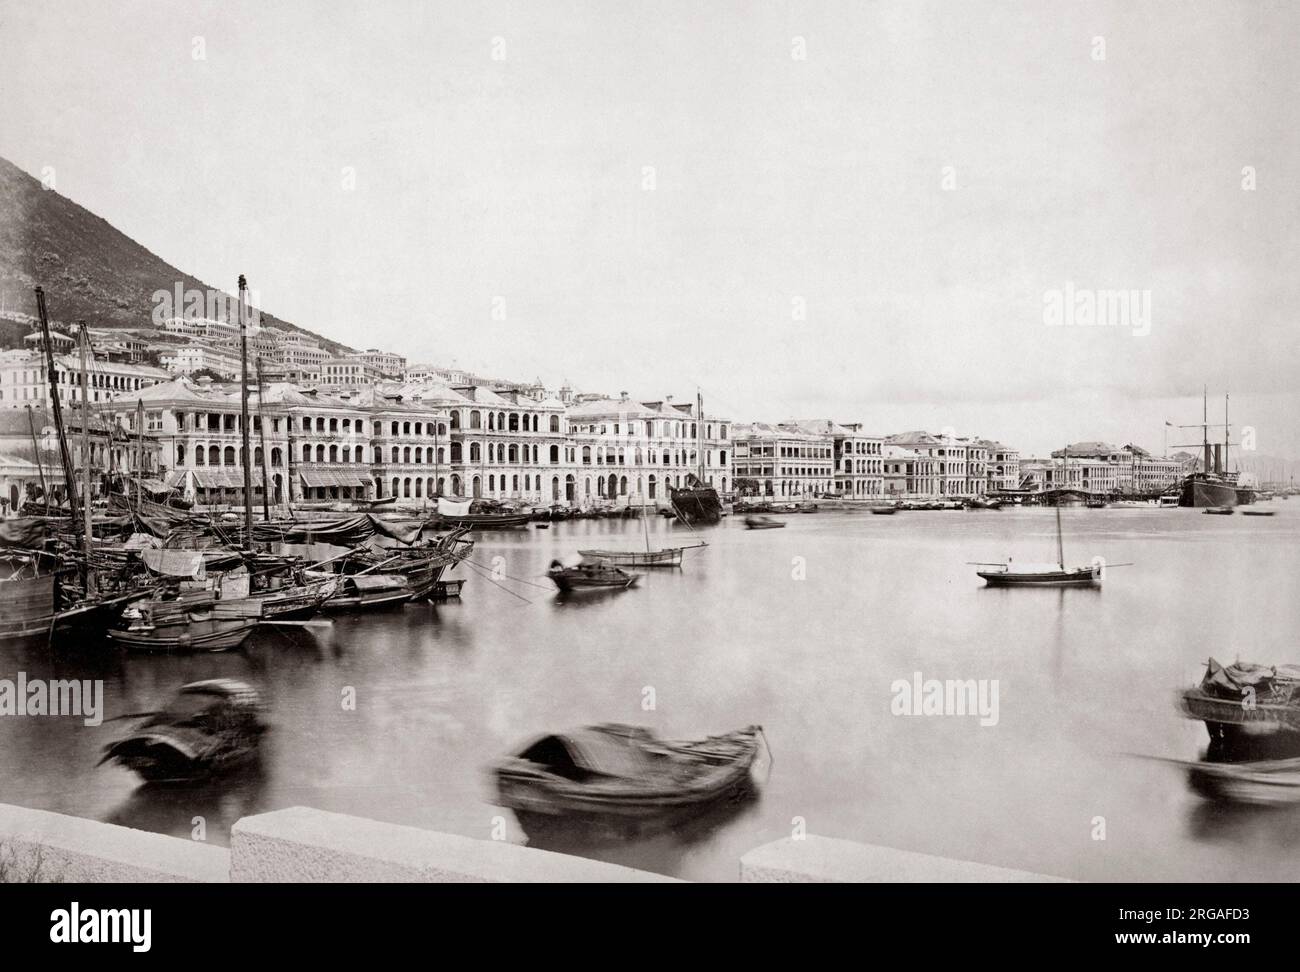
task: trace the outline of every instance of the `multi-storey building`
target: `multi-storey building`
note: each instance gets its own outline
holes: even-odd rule
[[[0,352],[0,407],[22,408],[26,405],[41,406],[50,403],[50,390],[46,375],[46,359],[43,353],[24,350]],[[87,365],[87,382],[91,404],[108,400],[116,395],[138,391],[155,383],[168,380],[173,376],[161,369],[91,355]],[[80,400],[82,379],[78,354],[55,356],[56,381],[61,401]]]
[[[158,352],[158,360],[167,371],[179,375],[191,375],[197,372],[207,370],[228,379],[237,380],[242,366],[239,353],[214,344],[202,343],[192,343],[170,346]]]
[[[883,437],[865,434],[861,423],[836,423],[830,420],[803,420],[782,423],[782,427],[791,428],[813,434],[830,434],[834,447],[834,493],[844,499],[867,499],[884,495],[884,484],[882,450],[884,442]]]
[[[990,440],[979,440],[987,455],[988,487],[990,491],[1016,490],[1020,487],[1021,477],[1019,451],[998,442]]]
[[[733,486],[730,420],[713,415],[699,415],[696,401],[675,403],[669,398],[651,401],[633,399],[623,392],[619,398],[599,397],[573,401],[567,408],[568,444],[571,464],[575,466],[576,501],[581,505],[604,500],[661,505],[670,498],[669,488],[685,486],[692,475],[724,494]]]
[[[891,498],[927,499],[940,496],[942,479],[939,470],[941,460],[927,451],[920,451],[886,443],[882,448],[882,464],[884,483],[884,494]]]
[[[321,385],[328,388],[355,388],[372,385],[383,380],[385,376],[378,368],[350,357],[332,357],[319,366]]]
[[[985,440],[947,435],[936,435],[922,431],[912,431],[887,437],[885,444],[897,446],[933,460],[938,488],[937,496],[953,498],[977,497],[986,494],[988,487],[988,448]]]
[[[1104,494],[1144,494],[1157,493],[1177,483],[1186,473],[1185,464],[1178,458],[1156,458],[1142,448],[1129,444],[1119,448],[1099,440],[1068,444],[1065,448],[1051,452],[1051,462],[1044,460],[1037,463],[1030,482],[1036,488],[1066,487]],[[1036,486],[1040,482],[1048,484],[1042,487]]]
[[[376,349],[368,349],[362,352],[357,352],[345,355],[346,359],[368,366],[386,378],[402,378],[406,369],[406,359],[400,355],[380,351]]]
[[[812,433],[786,426],[754,423],[747,425],[737,425],[733,432],[735,443],[735,478],[748,481],[749,489],[762,496],[780,498],[809,498],[833,494],[835,487],[835,449],[833,436],[825,432]]]

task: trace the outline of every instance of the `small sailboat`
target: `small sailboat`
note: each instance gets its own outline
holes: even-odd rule
[[[1101,566],[1090,564],[1086,566],[1066,567],[1064,558],[1060,508],[1059,504],[1055,507],[1056,513],[1057,550],[1058,555],[1056,564],[1027,564],[1015,565],[1009,560],[1004,564],[975,564],[982,568],[975,573],[991,587],[1030,586],[1037,587],[1100,586],[1102,578]]]
[[[579,554],[587,561],[597,563],[603,561],[616,566],[627,567],[681,567],[684,550],[707,546],[707,542],[701,541],[690,545],[669,546],[656,549],[651,548],[648,529],[648,519],[643,495],[642,504],[642,517],[645,551],[627,551],[596,549],[579,550]]]
[[[641,576],[606,562],[584,562],[572,567],[566,567],[558,560],[553,560],[548,571],[548,576],[562,593],[594,589],[627,589],[635,586]]]

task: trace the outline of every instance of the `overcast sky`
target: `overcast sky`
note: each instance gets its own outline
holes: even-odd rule
[[[1300,455],[1300,303],[1299,3],[905,3],[544,2],[23,2],[0,0],[0,153],[34,175],[52,165],[58,189],[180,268],[227,288],[244,272],[267,311],[345,342],[496,375],[644,396],[705,394],[709,410],[754,420],[828,416],[883,432],[946,426],[1042,452],[1067,440],[1108,439],[1163,449],[1164,421],[1199,421],[1201,385],[1233,394],[1233,422],[1254,425],[1261,453]],[[1043,308],[1068,284],[1080,291],[1150,291],[1149,334],[1130,327],[1047,327]]]

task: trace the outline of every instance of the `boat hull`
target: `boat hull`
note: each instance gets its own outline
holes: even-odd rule
[[[1089,587],[1100,586],[1101,579],[1099,574],[1088,567],[1075,570],[1034,573],[1018,573],[1003,571],[977,571],[977,576],[985,580],[988,587]]]
[[[604,561],[616,566],[627,567],[681,567],[684,548],[669,548],[663,550],[639,552],[631,551],[579,550],[579,554],[585,558],[595,561]]]
[[[671,488],[670,498],[673,509],[682,521],[691,525],[717,525],[722,519],[722,506],[716,490],[710,487]]]
[[[258,618],[240,618],[236,619],[217,619],[192,621],[186,624],[149,626],[139,628],[111,629],[107,633],[111,640],[131,650],[159,652],[188,651],[223,651],[240,647],[258,625]]]
[[[1233,508],[1240,503],[1238,489],[1229,483],[1198,477],[1190,477],[1183,482],[1179,498],[1179,506],[1193,508]]]

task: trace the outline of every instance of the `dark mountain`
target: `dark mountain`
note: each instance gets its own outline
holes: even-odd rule
[[[52,321],[68,323],[84,319],[91,327],[149,327],[154,307],[153,294],[161,289],[172,293],[179,281],[185,290],[218,290],[169,264],[97,216],[53,190],[44,190],[40,182],[8,161],[0,157],[0,290],[4,295],[4,316],[9,320],[0,336],[0,347],[18,330],[26,331],[25,319],[36,315],[33,287],[43,286]],[[264,312],[260,319],[264,325],[312,333]],[[311,334],[332,350],[343,349],[342,344]]]

